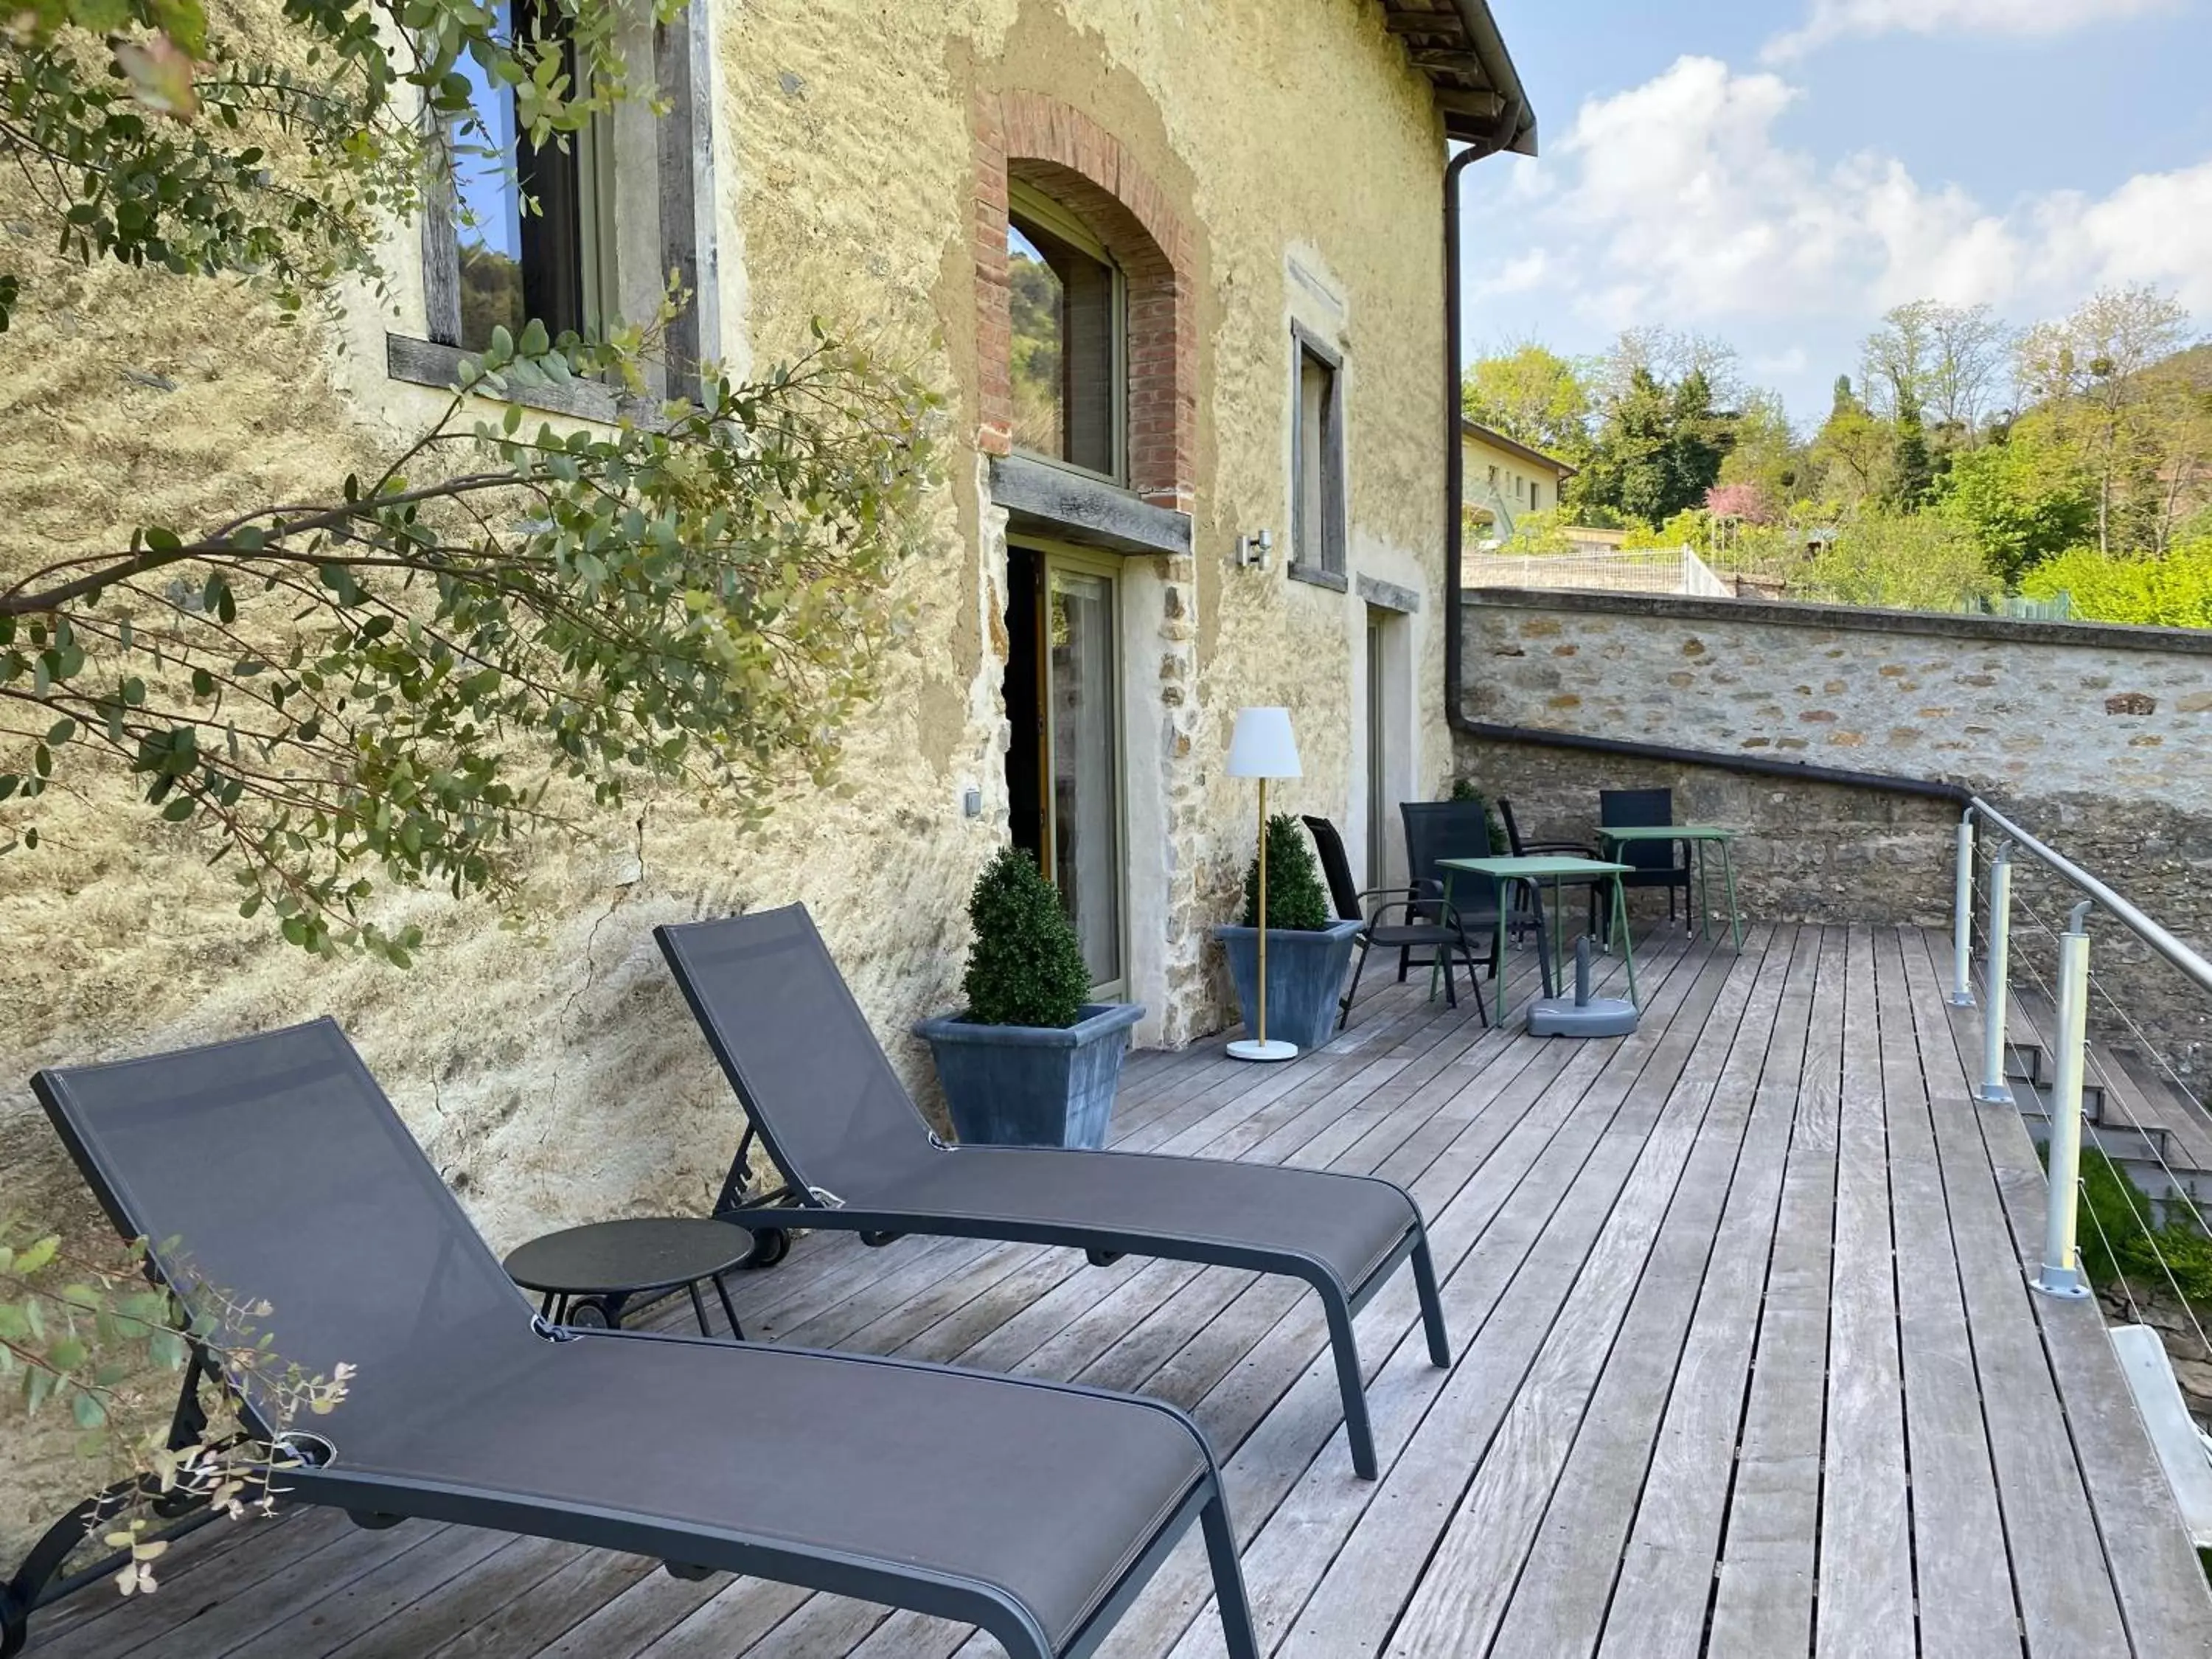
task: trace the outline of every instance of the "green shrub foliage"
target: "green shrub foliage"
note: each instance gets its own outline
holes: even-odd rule
[[[1091,975],[1057,892],[1042,877],[1033,854],[1011,845],[1000,850],[976,882],[968,908],[975,934],[963,983],[970,1020],[979,1024],[1031,1027],[1066,1028],[1075,1024],[1090,996]]]
[[[1327,928],[1334,921],[1318,875],[1316,864],[1302,826],[1289,814],[1276,814],[1267,820],[1268,927],[1272,930],[1316,931]],[[1242,926],[1258,927],[1259,868],[1256,855],[1248,867]]]
[[[2084,1215],[2076,1242],[2082,1266],[2093,1282],[2110,1286],[2126,1278],[2156,1290],[2172,1288],[2201,1312],[2212,1309],[2212,1238],[2183,1215],[2160,1220],[2151,1200],[2122,1169],[2097,1150],[2084,1149],[2080,1158]]]
[[[2178,544],[2165,556],[2136,557],[2105,555],[2087,547],[2070,550],[2033,568],[2020,585],[2023,595],[2039,599],[2069,594],[2075,614],[2090,621],[2178,627],[2212,628],[2212,534],[2201,539]]]
[[[1494,805],[1486,805],[1485,823],[1490,853],[1494,855],[1504,855],[1511,844],[1502,819]],[[1474,781],[1466,777],[1457,777],[1452,781],[1447,799],[1455,801],[1478,801],[1483,799]]]

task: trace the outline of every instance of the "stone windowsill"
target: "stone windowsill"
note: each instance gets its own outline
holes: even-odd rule
[[[1349,579],[1341,572],[1330,570],[1316,565],[1292,561],[1286,566],[1286,572],[1291,580],[1328,589],[1338,593],[1347,592],[1350,588]]]
[[[635,425],[651,425],[658,417],[658,408],[648,400],[623,397],[602,382],[579,380],[564,386],[544,383],[525,386],[511,385],[507,397],[495,400],[613,426],[627,415]],[[449,392],[455,386],[463,359],[473,355],[457,347],[387,332],[387,375],[395,380]]]

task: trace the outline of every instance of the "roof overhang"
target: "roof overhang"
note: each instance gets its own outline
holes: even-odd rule
[[[1413,65],[1431,81],[1448,137],[1462,142],[1495,143],[1498,148],[1532,156],[1537,153],[1537,121],[1486,0],[1382,0],[1388,29],[1405,42]],[[1499,124],[1512,111],[1511,131],[1500,141]]]
[[[1541,451],[1519,442],[1462,416],[1461,425],[1462,435],[1551,471],[1562,478],[1577,476],[1577,468]]]

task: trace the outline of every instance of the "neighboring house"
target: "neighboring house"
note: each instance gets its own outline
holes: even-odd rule
[[[1527,513],[1558,508],[1567,481],[1577,474],[1577,468],[1468,419],[1462,419],[1465,509],[1474,543],[1499,543],[1510,537],[1519,519]]]
[[[1302,0],[1297,4],[1181,6],[1087,0],[698,0],[669,26],[636,25],[667,113],[628,106],[537,173],[549,210],[521,216],[494,178],[471,185],[472,210],[394,233],[391,309],[362,296],[340,342],[152,273],[102,270],[64,342],[32,320],[9,337],[17,354],[107,352],[15,435],[0,508],[21,523],[41,480],[70,479],[79,537],[147,520],[198,522],[340,477],[424,421],[463,353],[520,314],[576,325],[647,313],[672,269],[698,294],[672,341],[679,356],[758,372],[805,349],[813,316],[900,352],[946,394],[950,467],[902,581],[914,619],[878,702],[852,729],[842,792],[794,792],[756,833],[678,791],[641,801],[577,851],[551,842],[519,899],[520,929],[431,894],[390,902],[431,933],[416,971],[306,964],[197,861],[203,849],[117,814],[80,825],[68,906],[50,906],[58,960],[131,964],[39,1000],[38,1025],[0,1024],[0,1073],[338,1011],[495,1237],[641,1203],[696,1208],[735,1141],[735,1115],[649,944],[653,922],[805,900],[902,1065],[927,1076],[907,1022],[957,1006],[972,878],[1008,838],[1035,851],[1065,896],[1102,992],[1145,1004],[1141,1042],[1180,1045],[1234,1018],[1210,930],[1236,906],[1255,831],[1252,787],[1222,773],[1234,711],[1277,702],[1292,710],[1304,769],[1273,801],[1338,821],[1357,862],[1386,872],[1401,800],[1440,795],[1453,763],[1443,699],[1447,451],[1443,188],[1450,140],[1534,152],[1534,124],[1484,0]],[[1510,511],[1517,477],[1548,507],[1567,468],[1474,430]],[[190,364],[183,392],[164,404],[117,372]],[[546,400],[566,416],[605,418],[612,403],[594,386]],[[63,878],[27,856],[0,872],[13,887]],[[1273,558],[1246,563],[1239,547],[1266,530]]]

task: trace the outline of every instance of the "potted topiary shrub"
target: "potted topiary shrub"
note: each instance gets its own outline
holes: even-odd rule
[[[1267,820],[1267,1036],[1305,1048],[1322,1047],[1331,1039],[1359,921],[1336,919],[1330,911],[1304,831],[1291,816],[1280,813]],[[1256,856],[1248,868],[1241,924],[1218,927],[1214,934],[1224,945],[1248,1030],[1257,1030],[1259,861]]]
[[[1091,976],[1057,893],[1041,874],[1033,855],[1011,846],[999,852],[975,884],[968,908],[975,933],[962,986],[968,1006],[957,1016],[922,1020],[914,1030],[929,1043],[958,1139],[963,1143],[1097,1148],[1103,1145],[1132,1027],[1144,1016],[1142,1005],[1090,1002]]]

